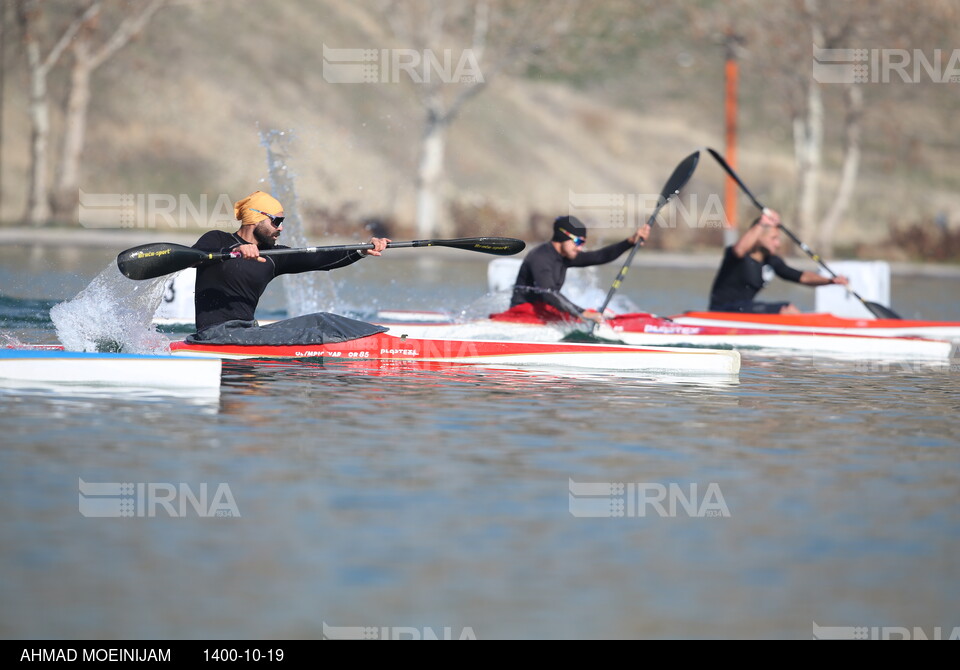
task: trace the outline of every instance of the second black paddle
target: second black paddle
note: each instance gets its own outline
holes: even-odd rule
[[[766,207],[758,201],[721,154],[711,148],[706,149],[727,173],[740,187],[743,192],[759,210],[765,211]],[[866,300],[848,286],[847,291],[857,299],[878,319],[903,319],[890,309],[877,303]],[[832,278],[838,277],[825,263],[818,254],[814,252],[781,223],[779,227],[785,233],[813,260],[819,264]]]

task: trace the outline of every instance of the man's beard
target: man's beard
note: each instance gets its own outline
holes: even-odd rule
[[[254,236],[260,249],[265,249],[273,248],[276,244],[276,240],[271,233],[264,233],[258,225],[254,230]]]

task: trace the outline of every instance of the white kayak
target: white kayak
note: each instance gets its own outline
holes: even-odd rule
[[[221,379],[221,361],[217,359],[194,358],[166,355],[140,355],[136,354],[80,352],[66,351],[59,347],[16,348],[0,349],[0,382],[7,386],[58,385],[107,388],[114,387],[181,390],[214,389],[219,390]]]

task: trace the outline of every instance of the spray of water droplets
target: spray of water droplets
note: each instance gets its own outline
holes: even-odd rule
[[[266,151],[271,193],[283,203],[285,216],[282,244],[296,248],[308,246],[299,210],[299,201],[295,186],[296,176],[289,164],[295,138],[289,131],[274,130],[260,130],[260,142]],[[282,277],[286,300],[288,317],[325,311],[336,311],[339,302],[333,281],[326,272],[310,272]]]
[[[50,312],[50,317],[56,329],[59,340],[68,351],[107,352],[121,351],[128,353],[153,354],[169,353],[169,340],[157,331],[151,320],[163,297],[167,276],[141,282],[130,280],[121,274],[115,264],[110,264],[73,299],[55,305]]]
[[[12,334],[4,331],[0,331],[0,344],[10,348],[23,348],[26,344]]]

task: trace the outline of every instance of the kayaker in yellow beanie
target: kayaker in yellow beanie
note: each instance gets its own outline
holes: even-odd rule
[[[195,301],[197,331],[231,320],[249,321],[254,319],[255,310],[260,298],[270,281],[277,276],[318,270],[331,270],[349,265],[368,255],[379,256],[391,240],[387,238],[371,238],[372,249],[345,251],[321,251],[265,256],[260,255],[260,249],[287,248],[276,243],[283,230],[284,212],[282,204],[271,195],[262,191],[256,191],[234,204],[236,218],[240,223],[240,228],[234,233],[217,230],[206,232],[192,247],[205,251],[238,251],[241,258],[202,265],[197,270]]]
[[[284,213],[282,204],[270,194],[258,190],[234,203],[235,218],[241,223],[240,229],[234,234],[244,242],[234,250],[241,252],[242,258],[266,263],[266,258],[259,255],[259,250],[275,247],[278,238],[282,231]]]
[[[236,202],[234,206],[236,219],[244,225],[253,225],[272,216],[283,216],[283,208],[282,204],[272,196],[262,191],[256,191],[250,195]]]
[[[282,204],[270,194],[258,190],[234,204],[235,216],[242,225],[235,235],[245,242],[234,250],[241,252],[242,258],[266,262],[266,258],[259,255],[259,249],[274,248],[283,229],[284,212]],[[367,250],[365,254],[380,256],[386,242],[380,245],[375,241],[371,240],[375,245],[375,249]]]

